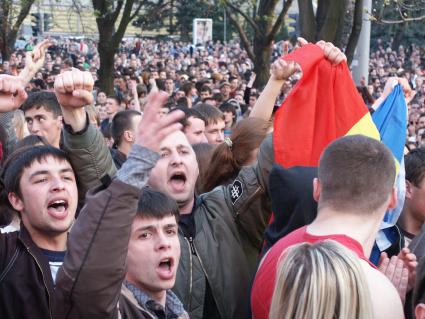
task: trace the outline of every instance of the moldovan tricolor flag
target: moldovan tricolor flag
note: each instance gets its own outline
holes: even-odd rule
[[[292,60],[298,63],[301,67],[303,75],[276,113],[274,125],[274,146],[276,162],[286,168],[297,166],[317,166],[322,151],[328,144],[337,138],[347,135],[362,134],[379,140],[380,136],[367,108],[358,92],[352,79],[347,65],[344,61],[335,67],[323,56],[323,50],[313,44],[308,44],[283,58],[288,61]]]
[[[397,84],[373,114],[372,118],[381,135],[381,141],[393,152],[397,166],[397,176],[396,180],[397,196],[397,206],[393,209],[386,212],[384,219],[380,227],[380,231],[376,239],[376,245],[372,251],[371,260],[376,264],[379,260],[380,252],[387,249],[399,240],[399,231],[393,228],[400,215],[404,205],[405,195],[405,180],[404,157],[404,147],[406,139],[407,111],[407,107],[403,91],[400,84]]]
[[[274,217],[266,230],[264,252],[279,239],[294,230],[312,222],[316,215],[316,204],[312,197],[312,179],[317,176],[317,168],[320,156],[324,148],[334,140],[345,135],[362,134],[378,140],[380,135],[363,100],[357,91],[346,62],[334,66],[324,57],[323,50],[314,44],[309,44],[288,55],[283,59],[297,62],[301,67],[303,75],[280,107],[275,116],[273,139],[276,163],[270,175],[270,192]]]

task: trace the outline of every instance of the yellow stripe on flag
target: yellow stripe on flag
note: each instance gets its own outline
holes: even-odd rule
[[[346,134],[347,135],[354,135],[361,134],[380,141],[380,134],[378,130],[373,122],[372,118],[369,112],[367,112]]]
[[[380,134],[373,121],[371,116],[369,112],[368,112],[347,132],[346,136],[351,135],[361,134],[380,141]],[[396,169],[396,177],[398,173],[400,168],[400,164],[396,158],[394,157]]]

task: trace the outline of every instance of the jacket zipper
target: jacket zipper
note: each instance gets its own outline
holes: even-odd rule
[[[51,298],[48,287],[47,286],[45,279],[44,274],[42,270],[41,266],[38,261],[35,257],[31,252],[29,248],[27,248],[28,253],[32,256],[41,272],[43,280],[44,285],[47,291],[48,296],[49,308],[49,317],[52,318],[51,307]]]
[[[192,311],[192,297],[193,279],[193,271],[192,266],[193,268],[192,254],[195,254],[195,250],[193,248],[193,239],[191,236],[188,240],[188,238],[184,236],[185,241],[187,242],[190,250],[190,270],[189,289],[189,294],[188,311]]]
[[[195,245],[192,238],[192,247],[194,251],[196,256],[197,256],[200,263],[202,269],[207,279],[208,283],[212,282],[210,281],[207,273],[205,269],[202,261],[198,253]],[[216,305],[221,318],[225,318],[224,317],[220,311],[218,304],[214,296],[213,292],[211,291],[215,304]],[[212,290],[212,287],[210,285],[211,290]]]

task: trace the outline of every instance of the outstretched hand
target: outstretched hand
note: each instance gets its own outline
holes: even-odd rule
[[[160,116],[159,112],[161,108],[166,103],[168,96],[165,92],[153,92],[148,95],[147,103],[144,109],[144,114],[136,132],[135,143],[157,152],[159,151],[161,141],[168,135],[178,130],[182,130],[182,124],[177,121],[181,120],[184,116],[184,113],[179,110],[173,111],[164,116]]]
[[[25,84],[29,83],[34,76],[42,67],[44,63],[46,50],[51,44],[50,40],[47,39],[40,42],[35,46],[33,50],[26,53],[25,62],[25,67],[18,76],[25,82]]]
[[[21,78],[14,76],[4,74],[0,74],[0,113],[12,111],[20,107],[20,106],[27,98],[27,94],[25,91],[25,86]]]

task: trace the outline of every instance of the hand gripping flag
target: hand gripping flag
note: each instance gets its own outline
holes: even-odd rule
[[[309,44],[286,56],[284,60],[297,62],[301,67],[303,75],[276,113],[275,117],[273,139],[275,155],[275,159],[278,165],[274,166],[270,175],[270,193],[272,200],[273,219],[266,230],[264,252],[279,239],[290,232],[311,222],[315,218],[317,206],[312,197],[312,179],[317,176],[317,168],[320,156],[324,148],[334,140],[345,135],[362,134],[380,140],[379,132],[373,122],[369,112],[357,90],[346,63],[334,66],[324,57],[322,49],[313,44]]]

